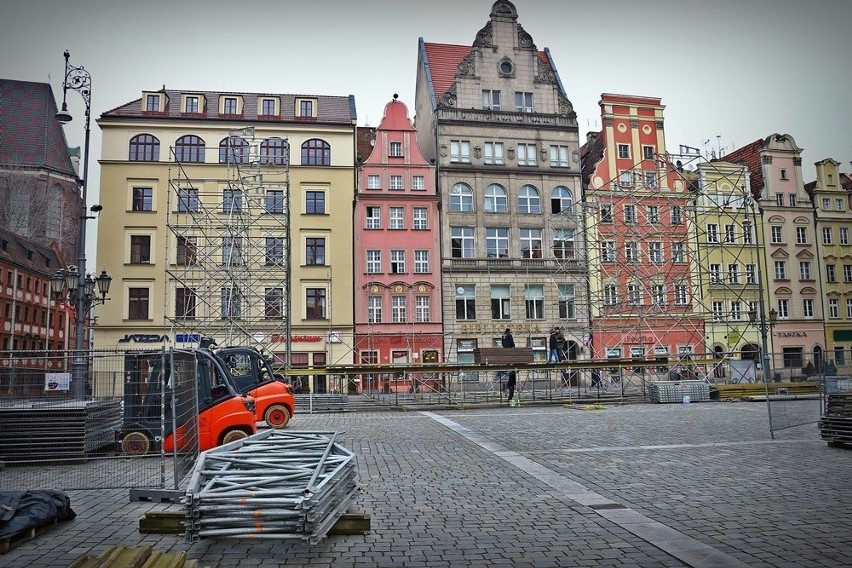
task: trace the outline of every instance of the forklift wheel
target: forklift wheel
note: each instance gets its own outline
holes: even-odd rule
[[[246,438],[248,435],[244,431],[240,430],[231,430],[224,435],[222,443],[223,445],[242,439]]]
[[[147,454],[150,449],[150,441],[146,434],[138,431],[127,433],[122,439],[121,446],[123,454],[134,456]]]
[[[268,407],[264,415],[264,419],[269,427],[275,429],[280,429],[286,427],[290,419],[290,413],[286,407],[286,406],[279,404],[273,404]]]

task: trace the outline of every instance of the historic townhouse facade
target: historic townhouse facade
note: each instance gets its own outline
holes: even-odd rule
[[[101,203],[104,208],[98,233],[98,262],[114,277],[110,300],[99,311],[96,347],[139,347],[138,343],[196,343],[201,335],[210,335],[220,344],[249,342],[274,354],[277,363],[303,367],[352,362],[353,332],[352,202],[355,182],[355,110],[354,97],[172,90],[144,91],[142,97],[104,113],[97,122],[104,133],[101,160]],[[314,389],[324,390],[324,378],[318,376]]]
[[[816,180],[805,185],[813,203],[816,229],[817,264],[822,263],[818,275],[823,291],[821,297],[824,317],[826,360],[831,361],[839,368],[852,365],[852,286],[852,241],[850,241],[852,201],[852,177],[840,171],[840,163],[830,158],[816,162]]]
[[[359,363],[367,364],[390,364],[436,362],[442,359],[443,347],[441,292],[439,198],[435,190],[435,167],[423,157],[406,106],[395,98],[385,106],[383,118],[376,130],[371,153],[360,165],[354,217],[355,325],[355,345]],[[364,380],[376,383],[361,385],[367,389],[410,389],[413,385],[408,377],[382,377],[381,382],[365,375]]]
[[[511,327],[517,345],[533,347],[536,359],[546,359],[548,331],[558,325],[569,342],[568,357],[574,359],[587,357],[583,346],[588,330],[585,262],[580,207],[579,143],[576,117],[548,50],[539,51],[519,22],[517,11],[511,1],[494,2],[489,20],[469,46],[419,42],[416,94],[416,122],[419,145],[427,159],[436,159],[438,187],[441,199],[443,314],[447,360],[472,361],[474,348],[498,346],[501,333]]]
[[[693,295],[693,251],[690,246],[692,230],[687,214],[692,197],[687,184],[669,160],[665,142],[663,107],[659,98],[604,93],[600,101],[603,129],[598,133],[590,133],[581,151],[588,248],[593,348],[595,358],[628,358],[640,360],[681,361],[704,354],[704,323],[697,300]]]
[[[817,235],[814,224],[813,207],[809,196],[805,190],[801,172],[801,150],[790,135],[777,133],[747,145],[725,156],[723,160],[733,163],[743,163],[748,167],[752,194],[758,199],[761,219],[759,225],[762,229],[759,241],[765,252],[766,296],[766,316],[770,324],[773,374],[780,373],[782,378],[801,374],[801,370],[809,363],[816,365],[823,360],[825,345],[825,336],[822,307],[821,264],[817,250],[817,238],[820,243],[833,242],[839,235]]]

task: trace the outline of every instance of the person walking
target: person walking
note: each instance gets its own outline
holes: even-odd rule
[[[508,394],[508,402],[510,406],[516,406],[517,401],[513,400],[516,383],[516,372],[511,370],[508,374],[507,384]],[[507,327],[501,338],[501,344],[503,348],[514,348],[515,346],[514,340],[510,329]]]

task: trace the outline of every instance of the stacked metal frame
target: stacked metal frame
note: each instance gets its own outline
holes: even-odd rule
[[[356,461],[353,453],[335,442],[338,433],[268,430],[249,437],[202,453],[190,478],[185,501],[187,508],[187,537],[191,540],[206,538],[296,539],[312,544],[320,542],[356,497]]]

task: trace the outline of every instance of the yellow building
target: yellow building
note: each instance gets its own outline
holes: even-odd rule
[[[101,206],[97,251],[98,265],[114,276],[110,300],[99,310],[94,344],[98,348],[135,348],[165,345],[195,345],[203,334],[222,344],[253,344],[273,354],[278,363],[290,362],[294,368],[351,362],[353,331],[352,203],[355,179],[355,106],[353,97],[162,90],[142,92],[142,97],[104,113],[97,122],[103,131],[100,195]]]

